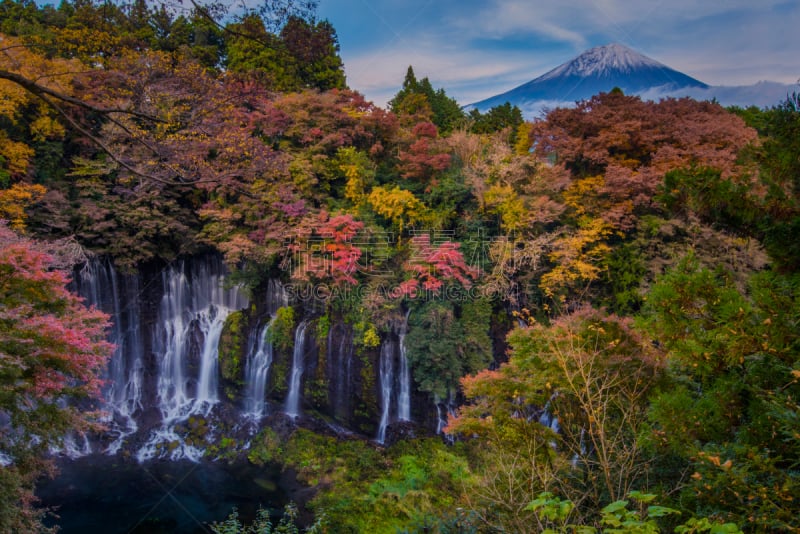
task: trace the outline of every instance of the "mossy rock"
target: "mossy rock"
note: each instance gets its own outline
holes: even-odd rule
[[[361,399],[368,410],[375,414],[380,413],[378,412],[379,406],[377,397],[376,378],[373,363],[373,359],[378,357],[371,352],[367,352],[359,351],[358,355],[361,361]]]
[[[188,419],[188,429],[187,440],[203,442],[210,429],[205,419],[201,417],[193,416]]]
[[[326,313],[326,314],[321,316],[317,321],[316,329],[316,333],[317,345],[323,350],[327,349],[327,341],[331,326],[330,316]]]
[[[304,398],[316,409],[323,409],[327,407],[329,403],[328,394],[328,383],[323,372],[321,376],[316,376],[311,380],[307,380],[305,384]]]
[[[308,377],[305,384],[304,397],[317,409],[323,409],[328,407],[328,387],[329,385],[327,375],[327,336],[324,345],[318,344],[317,365],[313,372]]]
[[[276,350],[287,353],[292,350],[294,343],[294,333],[296,325],[296,314],[294,308],[290,307],[280,307],[277,311],[273,322],[268,334],[268,340]]]
[[[225,381],[235,383],[239,383],[243,382],[243,363],[246,338],[245,334],[246,326],[246,321],[244,312],[240,311],[236,311],[227,316],[221,335],[218,349],[220,373]]]
[[[262,466],[270,462],[284,459],[284,453],[283,442],[278,434],[273,430],[269,428],[265,428],[253,440],[249,451],[247,457],[250,462],[255,465]]]
[[[288,363],[286,360],[286,356],[277,355],[273,362],[268,376],[269,384],[269,393],[275,397],[281,397],[288,391],[289,369]]]

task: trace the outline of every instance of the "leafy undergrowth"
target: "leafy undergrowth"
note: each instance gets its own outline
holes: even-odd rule
[[[446,515],[451,511],[455,511],[463,505],[462,496],[473,480],[463,447],[448,447],[436,438],[403,441],[383,450],[370,442],[356,440],[339,440],[299,429],[284,442],[269,428],[260,434],[250,454],[250,460],[257,463],[272,460],[296,471],[298,480],[316,489],[316,494],[307,505],[317,518],[323,517],[329,532],[388,532],[418,531],[427,528],[441,529],[442,525],[459,520]]]

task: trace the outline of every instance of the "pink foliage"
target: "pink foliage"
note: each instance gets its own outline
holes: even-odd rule
[[[364,228],[363,222],[355,220],[351,214],[345,214],[332,217],[325,223],[321,227],[319,231],[320,235],[331,238],[338,242],[343,242],[352,240],[358,232]]]
[[[355,274],[360,269],[359,262],[363,254],[362,249],[353,244],[353,240],[364,227],[363,222],[355,220],[351,214],[338,215],[330,218],[323,211],[317,222],[318,226],[303,234],[298,234],[298,240],[291,244],[291,252],[297,259],[296,263],[298,267],[292,275],[296,278],[330,282],[336,285],[354,285],[358,283]]]
[[[9,385],[21,403],[27,399],[54,400],[65,394],[99,396],[102,383],[100,376],[113,349],[112,345],[105,341],[108,316],[94,309],[87,309],[78,297],[67,290],[68,277],[62,272],[49,270],[52,260],[48,255],[35,251],[33,241],[15,236],[3,224],[0,228],[0,321],[4,326],[0,334],[0,351],[4,356],[3,366],[13,365],[22,378]]]
[[[278,202],[273,203],[273,207],[281,212],[286,216],[292,218],[298,218],[304,216],[307,211],[305,203],[305,200],[302,199],[295,202],[286,203]]]
[[[400,163],[398,167],[402,176],[407,179],[427,180],[432,178],[435,173],[445,170],[451,164],[451,156],[447,153],[442,152],[436,145],[437,130],[434,124],[427,122],[420,122],[412,129],[416,139],[409,147],[407,151],[400,151],[399,156]]]
[[[406,296],[412,296],[420,287],[424,290],[436,293],[440,291],[446,282],[454,281],[466,288],[471,287],[472,281],[480,275],[480,270],[466,264],[463,255],[459,249],[460,243],[448,240],[435,245],[431,243],[430,236],[426,233],[414,235],[411,240],[411,248],[412,256],[405,265],[405,270],[413,277],[400,285],[400,292]]]
[[[437,138],[438,134],[437,128],[434,123],[429,122],[425,121],[416,124],[413,128],[412,132],[416,137],[421,138],[428,138],[433,139]]]

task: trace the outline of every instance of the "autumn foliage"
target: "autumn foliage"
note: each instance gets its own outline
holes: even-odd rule
[[[403,178],[420,181],[425,183],[435,178],[436,173],[446,169],[450,163],[450,155],[439,150],[436,142],[438,135],[436,126],[429,122],[420,122],[412,129],[413,141],[406,151],[399,152],[399,169]]]
[[[5,417],[0,432],[0,450],[11,465],[0,468],[4,487],[0,525],[20,532],[36,528],[38,514],[31,510],[33,483],[43,467],[36,453],[60,443],[68,431],[86,430],[91,421],[86,411],[65,402],[70,400],[99,398],[102,384],[101,377],[113,348],[106,340],[107,316],[98,311],[86,308],[80,299],[66,289],[68,278],[63,272],[51,270],[51,257],[37,250],[33,241],[17,236],[4,225],[0,225],[0,364],[0,412]]]
[[[101,384],[100,376],[113,347],[105,341],[108,317],[101,312],[86,308],[78,297],[67,290],[68,277],[62,272],[49,270],[51,258],[44,253],[36,251],[29,240],[18,238],[5,227],[0,227],[1,250],[0,255],[0,317],[3,327],[0,342],[4,356],[2,371],[5,394],[14,398],[13,404],[3,406],[12,416],[12,422],[16,422],[16,416],[29,419],[33,416],[29,411],[39,403],[52,403],[64,397],[99,397]],[[64,408],[65,414],[71,413],[72,409]],[[71,420],[65,423],[70,427],[75,422]]]
[[[754,530],[796,529],[798,368],[797,307],[800,218],[799,107],[797,95],[770,110],[733,109],[685,98],[653,102],[612,90],[527,123],[512,105],[466,116],[457,103],[410,70],[387,111],[346,86],[334,29],[327,23],[289,11],[277,27],[253,13],[218,27],[198,10],[181,15],[137,1],[127,11],[113,3],[78,2],[42,8],[31,2],[3,2],[0,11],[0,198],[0,367],[1,452],[19,458],[34,434],[44,447],[84,420],[62,398],[97,396],[108,347],[104,340],[105,318],[66,291],[67,278],[46,255],[42,243],[65,239],[130,271],[201,253],[219,254],[257,296],[270,280],[331,288],[320,303],[293,302],[286,314],[320,312],[320,331],[351,330],[363,365],[362,421],[376,415],[375,348],[388,338],[396,342],[404,314],[417,410],[463,407],[447,429],[465,442],[478,482],[464,499],[476,516],[475,530],[529,531],[538,519],[528,505],[542,491],[554,491],[574,502],[573,517],[598,525],[602,507],[636,489],[654,491],[687,514],[755,524]]]
[[[644,101],[637,97],[612,92],[598,95],[571,108],[554,109],[544,121],[535,124],[529,135],[533,142],[535,153],[541,157],[552,157],[576,178],[602,177],[602,184],[589,194],[592,203],[603,211],[608,222],[624,230],[630,230],[635,210],[638,214],[652,205],[654,196],[668,170],[687,167],[708,167],[719,169],[726,178],[737,172],[738,152],[757,137],[755,131],[747,127],[743,121],[717,104],[689,99],[666,99],[658,103]]]
[[[362,222],[356,220],[349,214],[339,215],[328,218],[327,214],[322,214],[318,227],[304,240],[300,240],[292,245],[292,250],[298,260],[293,267],[295,278],[329,282],[336,286],[357,284],[356,273],[364,268],[359,264],[363,251],[357,245],[357,236],[364,226]]]
[[[429,233],[418,233],[411,238],[411,256],[405,265],[405,269],[412,277],[401,284],[400,289],[401,293],[407,295],[413,295],[418,291],[438,293],[447,282],[454,282],[465,288],[469,288],[480,273],[479,269],[466,263],[462,254],[459,250],[460,244],[449,240],[445,240],[439,243],[432,243]]]

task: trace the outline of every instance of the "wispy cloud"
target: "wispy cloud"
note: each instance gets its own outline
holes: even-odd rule
[[[321,15],[331,20],[339,33],[349,84],[382,106],[398,90],[408,65],[413,65],[418,76],[428,76],[436,87],[442,87],[464,104],[503,92],[547,71],[589,47],[618,41],[692,76],[715,85],[745,84],[767,79],[790,84],[800,78],[800,61],[796,52],[800,47],[800,3],[795,0],[727,0],[723,2],[698,2],[694,0],[572,0],[565,2],[536,0],[321,0]]]
[[[352,57],[346,61],[346,71],[349,84],[365,93],[379,105],[385,104],[399,89],[408,66],[412,65],[418,78],[428,77],[434,86],[446,88],[448,94],[464,104],[489,96],[499,87],[511,87],[531,77],[531,59],[522,54],[512,54],[502,57],[478,51],[453,49],[433,51],[423,42],[417,46],[395,50],[367,52]]]
[[[533,34],[543,38],[568,43],[576,47],[584,47],[587,43],[586,37],[570,27],[570,20],[560,16],[558,12],[552,9],[542,10],[535,3],[516,0],[496,0],[482,7],[478,7],[473,11],[455,13],[450,22],[457,28],[471,37],[480,37],[498,39],[525,34]]]

